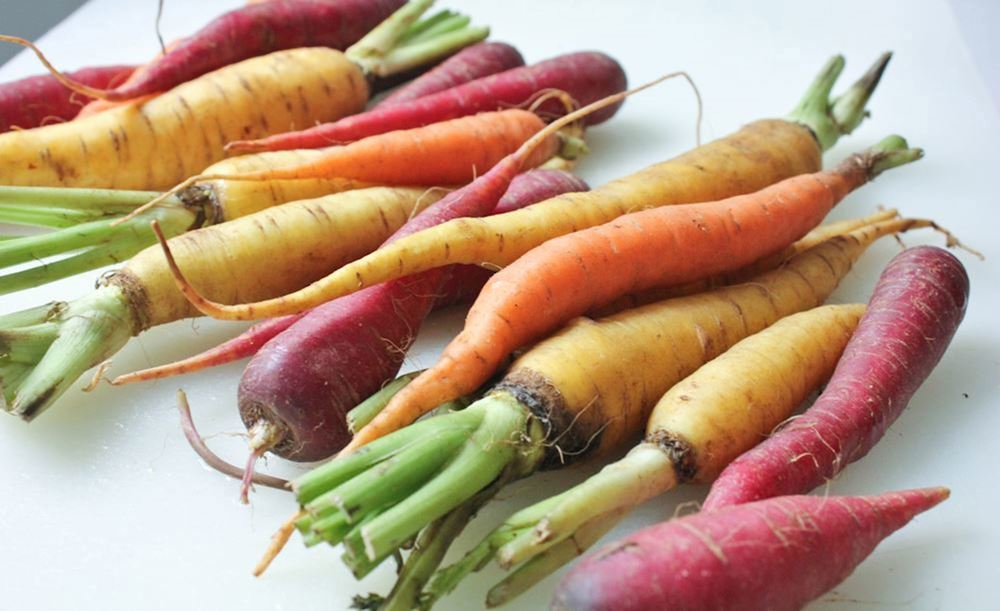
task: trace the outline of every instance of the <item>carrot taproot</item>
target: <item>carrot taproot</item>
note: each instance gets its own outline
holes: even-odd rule
[[[271,136],[257,140],[246,139],[231,143],[226,149],[231,152],[245,152],[319,147],[351,142],[387,131],[412,128],[499,108],[524,105],[546,90],[564,91],[582,106],[626,89],[627,81],[623,68],[612,58],[599,52],[581,52],[561,56],[531,66],[515,68],[491,76],[487,76],[404,104],[396,104],[377,108],[349,119],[312,127],[303,131]],[[588,117],[587,124],[596,124],[611,117],[618,108],[612,107]],[[562,115],[566,109],[553,100],[542,105],[539,110],[549,114]]]
[[[448,593],[470,571],[479,569],[494,556],[503,568],[519,567],[489,592],[491,605],[511,598],[572,559],[611,528],[635,506],[682,483],[708,481],[741,452],[752,446],[792,413],[810,391],[831,373],[863,307],[853,306],[821,308],[806,314],[794,314],[822,303],[851,264],[876,238],[921,227],[936,227],[930,220],[892,219],[838,235],[790,259],[785,265],[742,284],[644,306],[597,320],[605,335],[599,339],[587,337],[590,324],[578,321],[539,345],[553,344],[537,358],[560,359],[570,341],[584,342],[600,362],[614,357],[616,361],[606,365],[579,362],[561,373],[532,381],[537,386],[558,388],[562,404],[586,407],[554,423],[563,450],[557,458],[571,460],[583,453],[605,455],[625,442],[646,421],[646,439],[624,457],[577,486],[511,515],[457,564],[441,572],[429,588],[434,599]],[[675,357],[663,366],[672,368],[668,380],[645,377],[629,380],[619,395],[601,396],[588,407],[588,379],[604,385],[636,368],[648,367],[658,355],[647,349],[626,357],[602,354],[615,341],[639,341],[639,330],[651,338],[673,324],[682,325],[697,339],[689,344],[667,336],[677,352],[690,350],[706,363],[679,373]],[[729,314],[709,308],[689,320],[681,313],[729,298]],[[637,326],[643,316],[659,321],[657,326]],[[755,300],[770,300],[774,304],[758,309]],[[795,283],[781,279],[803,274]],[[742,324],[729,323],[731,315],[740,318]],[[632,327],[620,331],[614,324]]]
[[[735,460],[716,480],[703,506],[706,511],[780,495],[806,493],[832,478],[852,462],[865,456],[902,412],[915,392],[941,359],[965,313],[969,290],[968,275],[959,260],[949,253],[936,247],[917,247],[906,250],[891,261],[877,283],[868,310],[824,392],[809,410],[753,449]]]
[[[375,108],[386,108],[394,105],[411,103],[418,98],[444,91],[474,80],[524,65],[523,57],[513,46],[500,42],[483,42],[465,48],[419,77],[399,87],[372,107]]]
[[[219,225],[204,228],[171,239],[174,250],[201,280],[213,284],[213,293],[230,299],[239,295],[274,295],[314,279],[329,269],[372,250],[415,213],[438,200],[440,192],[415,188],[370,188],[287,204]],[[3,408],[29,421],[53,403],[85,371],[116,353],[129,339],[152,326],[198,314],[176,289],[158,246],[135,255],[124,268],[102,278],[96,291],[73,302],[56,302],[50,306],[0,318],[0,329],[13,348],[32,347],[22,360],[0,362],[0,381],[7,397]],[[274,273],[260,274],[264,267]]]
[[[874,238],[905,226],[829,241],[793,258],[783,267],[744,284],[642,307],[599,320],[579,319],[519,357],[491,393],[464,410],[419,421],[315,469],[292,483],[303,512],[297,524],[311,542],[345,543],[345,560],[357,576],[365,574],[433,519],[438,519],[486,487],[501,474],[518,479],[543,468],[557,468],[586,456],[606,454],[617,449],[639,432],[653,404],[669,387],[747,335],[757,332],[784,316],[822,303]]]
[[[556,238],[532,250],[491,278],[470,310],[463,330],[445,349],[438,362],[402,391],[366,428],[357,433],[345,451],[349,451],[409,423],[434,406],[470,392],[483,383],[514,350],[540,338],[563,323],[626,294],[658,286],[688,283],[708,276],[736,270],[787,246],[817,225],[838,201],[885,170],[920,158],[920,149],[909,149],[900,137],[890,137],[863,153],[852,156],[832,170],[788,178],[758,192],[709,203],[662,207],[629,214],[609,223]],[[657,248],[671,243],[669,257]]]
[[[560,581],[550,608],[554,611],[650,611],[663,609],[740,610],[798,610],[847,578],[881,541],[918,515],[948,498],[950,490],[940,487],[904,491],[864,497],[836,497],[786,496],[667,521],[645,529],[603,547],[577,565]]]
[[[0,84],[0,133],[16,129],[27,129],[70,120],[78,115],[87,99],[66,88],[49,74],[28,77],[16,81]],[[127,77],[136,67],[125,65],[107,66],[84,68],[68,74],[70,78],[96,88],[105,88]]]
[[[122,375],[114,379],[112,383],[117,385],[162,378],[194,372],[253,356],[266,343],[283,332],[307,314],[303,313],[262,321],[236,337],[196,355],[176,362]],[[508,212],[537,201],[553,197],[563,192],[582,191],[588,188],[582,180],[564,171],[537,169],[517,175],[495,209],[494,213]],[[493,271],[476,266],[463,265],[450,268],[434,302],[434,309],[469,302],[474,299]]]
[[[369,76],[390,73],[425,63],[486,37],[486,28],[465,28],[404,49],[393,48],[410,25],[429,7],[432,0],[411,0],[345,52],[323,47],[309,47],[280,51],[242,61],[199,76],[145,102],[137,102],[73,122],[0,135],[0,184],[31,186],[69,186],[138,189],[165,189],[223,158],[223,145],[238,138],[254,138],[344,116],[361,110],[370,94]]]
[[[227,306],[201,298],[193,287],[186,294],[202,312],[213,317],[231,319],[255,319],[295,312],[313,305],[379,283],[454,263],[477,264],[497,268],[505,267],[536,246],[555,237],[611,221],[627,212],[696,201],[709,201],[758,190],[779,180],[819,170],[821,152],[836,141],[842,127],[856,125],[864,115],[864,106],[889,58],[885,55],[839,100],[850,100],[849,108],[829,103],[832,86],[843,67],[843,58],[837,56],[827,63],[789,120],[764,120],[750,124],[731,136],[709,143],[675,159],[655,165],[585,193],[563,195],[517,211],[481,219],[456,219],[410,236],[342,268],[300,292],[262,303]]]

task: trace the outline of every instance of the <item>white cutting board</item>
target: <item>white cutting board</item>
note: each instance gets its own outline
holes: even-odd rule
[[[691,72],[705,99],[704,138],[720,137],[753,119],[787,113],[828,55],[841,51],[849,59],[844,84],[854,79],[886,48],[896,54],[870,106],[874,117],[827,155],[830,163],[897,131],[928,151],[919,165],[893,171],[851,197],[834,213],[836,218],[870,213],[880,204],[901,208],[906,214],[933,217],[987,254],[986,264],[959,252],[970,271],[973,295],[966,320],[939,367],[880,445],[830,486],[830,493],[868,493],[938,484],[951,486],[953,497],[886,541],[849,579],[812,608],[986,609],[992,606],[1000,573],[995,551],[1000,541],[996,476],[998,366],[997,293],[997,163],[1000,121],[945,2],[834,2],[549,2],[480,0],[445,4],[493,26],[494,38],[515,44],[530,62],[573,50],[600,49],[620,59],[634,84],[680,68]],[[237,504],[237,484],[205,468],[188,448],[178,426],[173,393],[181,385],[189,392],[200,428],[217,452],[238,463],[246,455],[233,398],[242,363],[182,378],[121,389],[104,385],[89,395],[73,389],[32,425],[0,415],[0,607],[12,609],[341,609],[355,593],[388,592],[394,576],[390,562],[358,585],[339,562],[337,549],[304,549],[296,537],[263,579],[253,579],[248,572],[273,530],[295,507],[289,494],[260,488],[249,508]],[[579,165],[579,173],[594,186],[694,146],[694,102],[688,87],[677,80],[629,100],[614,120],[591,131],[592,154]],[[94,0],[38,41],[62,68],[144,60],[159,49],[153,27],[156,1]],[[244,326],[197,319],[149,331],[115,357],[114,374],[189,355],[234,334]],[[462,551],[512,511],[584,478],[593,467],[535,477],[513,486],[479,518],[454,548]],[[238,1],[167,0],[162,27],[166,40],[187,34]],[[865,300],[882,267],[899,248],[891,239],[874,246],[836,294],[835,301]],[[0,299],[0,314],[87,292],[97,272]],[[705,488],[687,488],[645,505],[612,533],[615,537],[673,514],[678,504],[703,498]],[[408,366],[428,365],[461,323],[461,312],[454,311],[430,320]],[[501,575],[493,568],[468,580],[440,609],[479,609],[486,587]],[[556,582],[552,577],[510,607],[538,610],[546,605]],[[0,69],[2,81],[40,72],[34,57],[24,54]],[[301,472],[301,467],[271,459],[264,469],[287,476]],[[937,234],[907,234],[906,244],[942,243]]]

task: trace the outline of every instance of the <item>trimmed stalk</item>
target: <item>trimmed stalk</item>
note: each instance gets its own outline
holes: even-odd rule
[[[510,601],[579,556],[611,530],[627,514],[629,510],[616,510],[589,521],[580,528],[571,539],[564,540],[544,553],[532,558],[516,571],[491,588],[487,594],[486,607],[497,607]]]
[[[37,266],[0,276],[0,295],[36,286],[99,267],[123,261],[155,242],[155,235],[150,227],[150,220],[158,220],[167,238],[173,237],[200,225],[202,217],[188,208],[170,206],[153,209],[123,224],[115,225],[107,220],[94,221],[44,234],[20,237],[0,243],[0,268],[7,267],[79,250],[78,254],[53,262],[40,262]]]
[[[387,384],[381,389],[349,411],[346,416],[348,430],[353,434],[369,423],[376,415],[382,411],[392,398],[423,371],[416,371],[398,377]]]
[[[415,40],[424,32],[444,21],[449,20],[458,14],[448,9],[443,9],[430,16],[423,19],[411,25],[405,32],[400,39],[400,44],[404,45],[411,41]]]
[[[433,522],[420,532],[414,546],[400,572],[392,591],[384,600],[380,599],[378,609],[382,611],[407,611],[413,609],[430,609],[438,598],[423,590],[426,584],[431,579],[447,552],[451,544],[461,533],[467,524],[485,504],[493,498],[500,489],[508,483],[506,477],[502,476],[491,485],[443,517]]]
[[[868,114],[865,107],[877,85],[891,57],[891,53],[884,53],[869,70],[842,95],[835,99],[831,99],[831,93],[835,82],[843,70],[845,63],[843,56],[838,55],[830,59],[810,86],[798,105],[785,119],[796,122],[807,126],[812,130],[824,152],[832,147],[842,135],[846,135],[852,132]]]
[[[502,478],[506,481],[522,477],[538,468],[544,454],[544,430],[526,408],[504,391],[485,397],[466,409],[426,419],[380,439],[352,454],[335,460],[308,474],[293,484],[306,517],[296,524],[309,538],[344,544],[346,562],[356,574],[363,575],[394,553],[429,524],[461,506]],[[348,532],[343,532],[344,523],[352,525]]]
[[[9,351],[22,350],[23,341],[17,334],[25,332],[29,325],[19,324],[37,319],[41,315],[45,321],[55,327],[51,342],[43,352],[36,336],[32,336],[32,349],[39,359],[22,363],[32,368],[29,374],[20,379],[15,379],[6,368],[0,367],[0,382],[8,399],[2,405],[6,411],[30,421],[45,409],[88,369],[102,362],[123,347],[132,334],[132,321],[123,292],[116,286],[105,285],[86,297],[69,303],[61,302],[50,304],[44,314],[39,308],[0,318],[0,331],[6,335]],[[0,357],[0,364],[9,361],[9,357]]]

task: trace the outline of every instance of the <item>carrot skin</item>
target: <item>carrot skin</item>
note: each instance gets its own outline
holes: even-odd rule
[[[224,66],[252,57],[290,48],[322,46],[343,50],[359,40],[403,4],[403,0],[340,0],[333,2],[318,0],[274,0],[269,2],[241,7],[215,19],[193,35],[181,41],[146,70],[142,78],[107,93],[110,100],[127,100],[163,91]]]
[[[29,77],[0,85],[0,134],[15,128],[26,129],[69,120],[75,117],[90,99],[66,88],[50,75],[46,74]],[[66,74],[73,80],[95,88],[104,89],[127,78],[135,68],[135,66],[118,65],[86,68]]]
[[[909,522],[913,517],[948,498],[947,488],[927,488],[866,497],[781,497],[663,522],[604,547],[582,560],[559,582],[551,610],[596,611],[600,610],[639,611],[666,609],[715,610],[729,609],[778,611],[799,609],[846,579],[883,539]]]
[[[716,480],[703,506],[706,511],[781,495],[807,493],[832,478],[852,462],[866,455],[908,404],[909,400],[943,355],[965,313],[969,291],[968,275],[958,259],[940,248],[925,246],[908,249],[893,259],[881,275],[866,312],[823,394],[805,414],[729,465]]]
[[[284,434],[271,451],[290,460],[309,461],[325,458],[340,450],[350,439],[345,413],[395,376],[426,315],[435,304],[456,299],[441,289],[452,269],[441,268],[371,287],[321,305],[294,321],[286,330],[265,344],[247,366],[238,390],[240,414],[248,429],[261,420],[276,422]],[[561,172],[545,171],[544,175],[521,174],[512,180],[509,175],[517,166],[503,162],[470,186],[453,192],[412,219],[388,239],[387,243],[430,226],[460,216],[479,216],[494,210],[509,185],[516,187],[510,197],[503,197],[503,205],[508,209],[526,206],[569,188],[586,189],[586,184]],[[475,294],[487,277],[481,272],[459,271],[460,283],[450,285],[466,295]]]
[[[524,65],[523,58],[516,48],[508,44],[499,42],[484,42],[465,48],[419,77],[400,87],[377,103],[373,108],[383,108],[400,104],[407,104],[418,98],[444,91],[465,83]]]
[[[524,104],[541,90],[556,89],[567,92],[581,106],[626,89],[627,81],[621,66],[609,56],[596,52],[582,52],[562,56],[525,67],[517,68],[470,82],[438,93],[422,97],[407,104],[393,105],[301,131],[275,135],[255,141],[235,143],[231,148],[238,151],[259,150],[281,150],[297,148],[314,148],[349,142],[384,132],[412,128],[485,111]],[[589,115],[585,121],[588,125],[597,124],[611,117],[620,108],[618,104]],[[564,115],[565,109],[558,100],[550,100],[537,109],[540,113]]]

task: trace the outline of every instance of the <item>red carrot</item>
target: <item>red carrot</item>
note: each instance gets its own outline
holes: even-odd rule
[[[58,82],[53,76],[47,74],[29,77],[0,85],[0,133],[15,129],[27,129],[69,120],[75,117],[86,103],[92,99],[71,91]],[[136,67],[119,65],[85,68],[67,74],[71,79],[95,88],[104,89],[112,86],[126,79]]]
[[[409,103],[418,98],[444,91],[468,82],[524,65],[524,61],[520,53],[511,45],[499,42],[484,42],[466,48],[414,80],[398,88],[373,107],[382,108],[405,103]]]
[[[480,112],[527,104],[542,91],[552,89],[564,91],[581,106],[626,89],[626,77],[620,65],[609,56],[596,52],[581,52],[561,56],[531,66],[512,69],[434,94],[422,97],[408,104],[392,105],[299,132],[292,132],[252,141],[236,141],[227,146],[227,152],[240,152],[324,147],[334,143],[347,143],[369,136],[395,130],[408,129]],[[610,118],[618,108],[613,106],[588,116],[586,124],[595,124]],[[563,114],[566,110],[557,100],[549,100],[537,110],[551,114]]]
[[[404,0],[339,0],[335,2],[320,0],[273,0],[268,2],[241,7],[214,19],[199,31],[182,41],[160,58],[146,71],[144,78],[122,87],[105,91],[107,100],[126,100],[164,91],[221,67],[249,58],[284,49],[314,46],[324,46],[344,51],[404,4]]]
[[[823,394],[805,414],[729,465],[716,480],[703,507],[708,510],[785,494],[804,494],[835,476],[850,463],[863,457],[879,440],[909,402],[910,398],[941,358],[964,315],[968,299],[969,281],[964,267],[953,255],[937,247],[910,248],[893,259],[880,277],[869,306]]]
[[[650,611],[664,609],[737,610],[797,610],[846,579],[882,540],[918,515],[949,497],[947,488],[926,488],[866,497],[782,497],[668,521],[645,529],[601,549],[584,559],[562,579],[550,609],[581,611]]]

